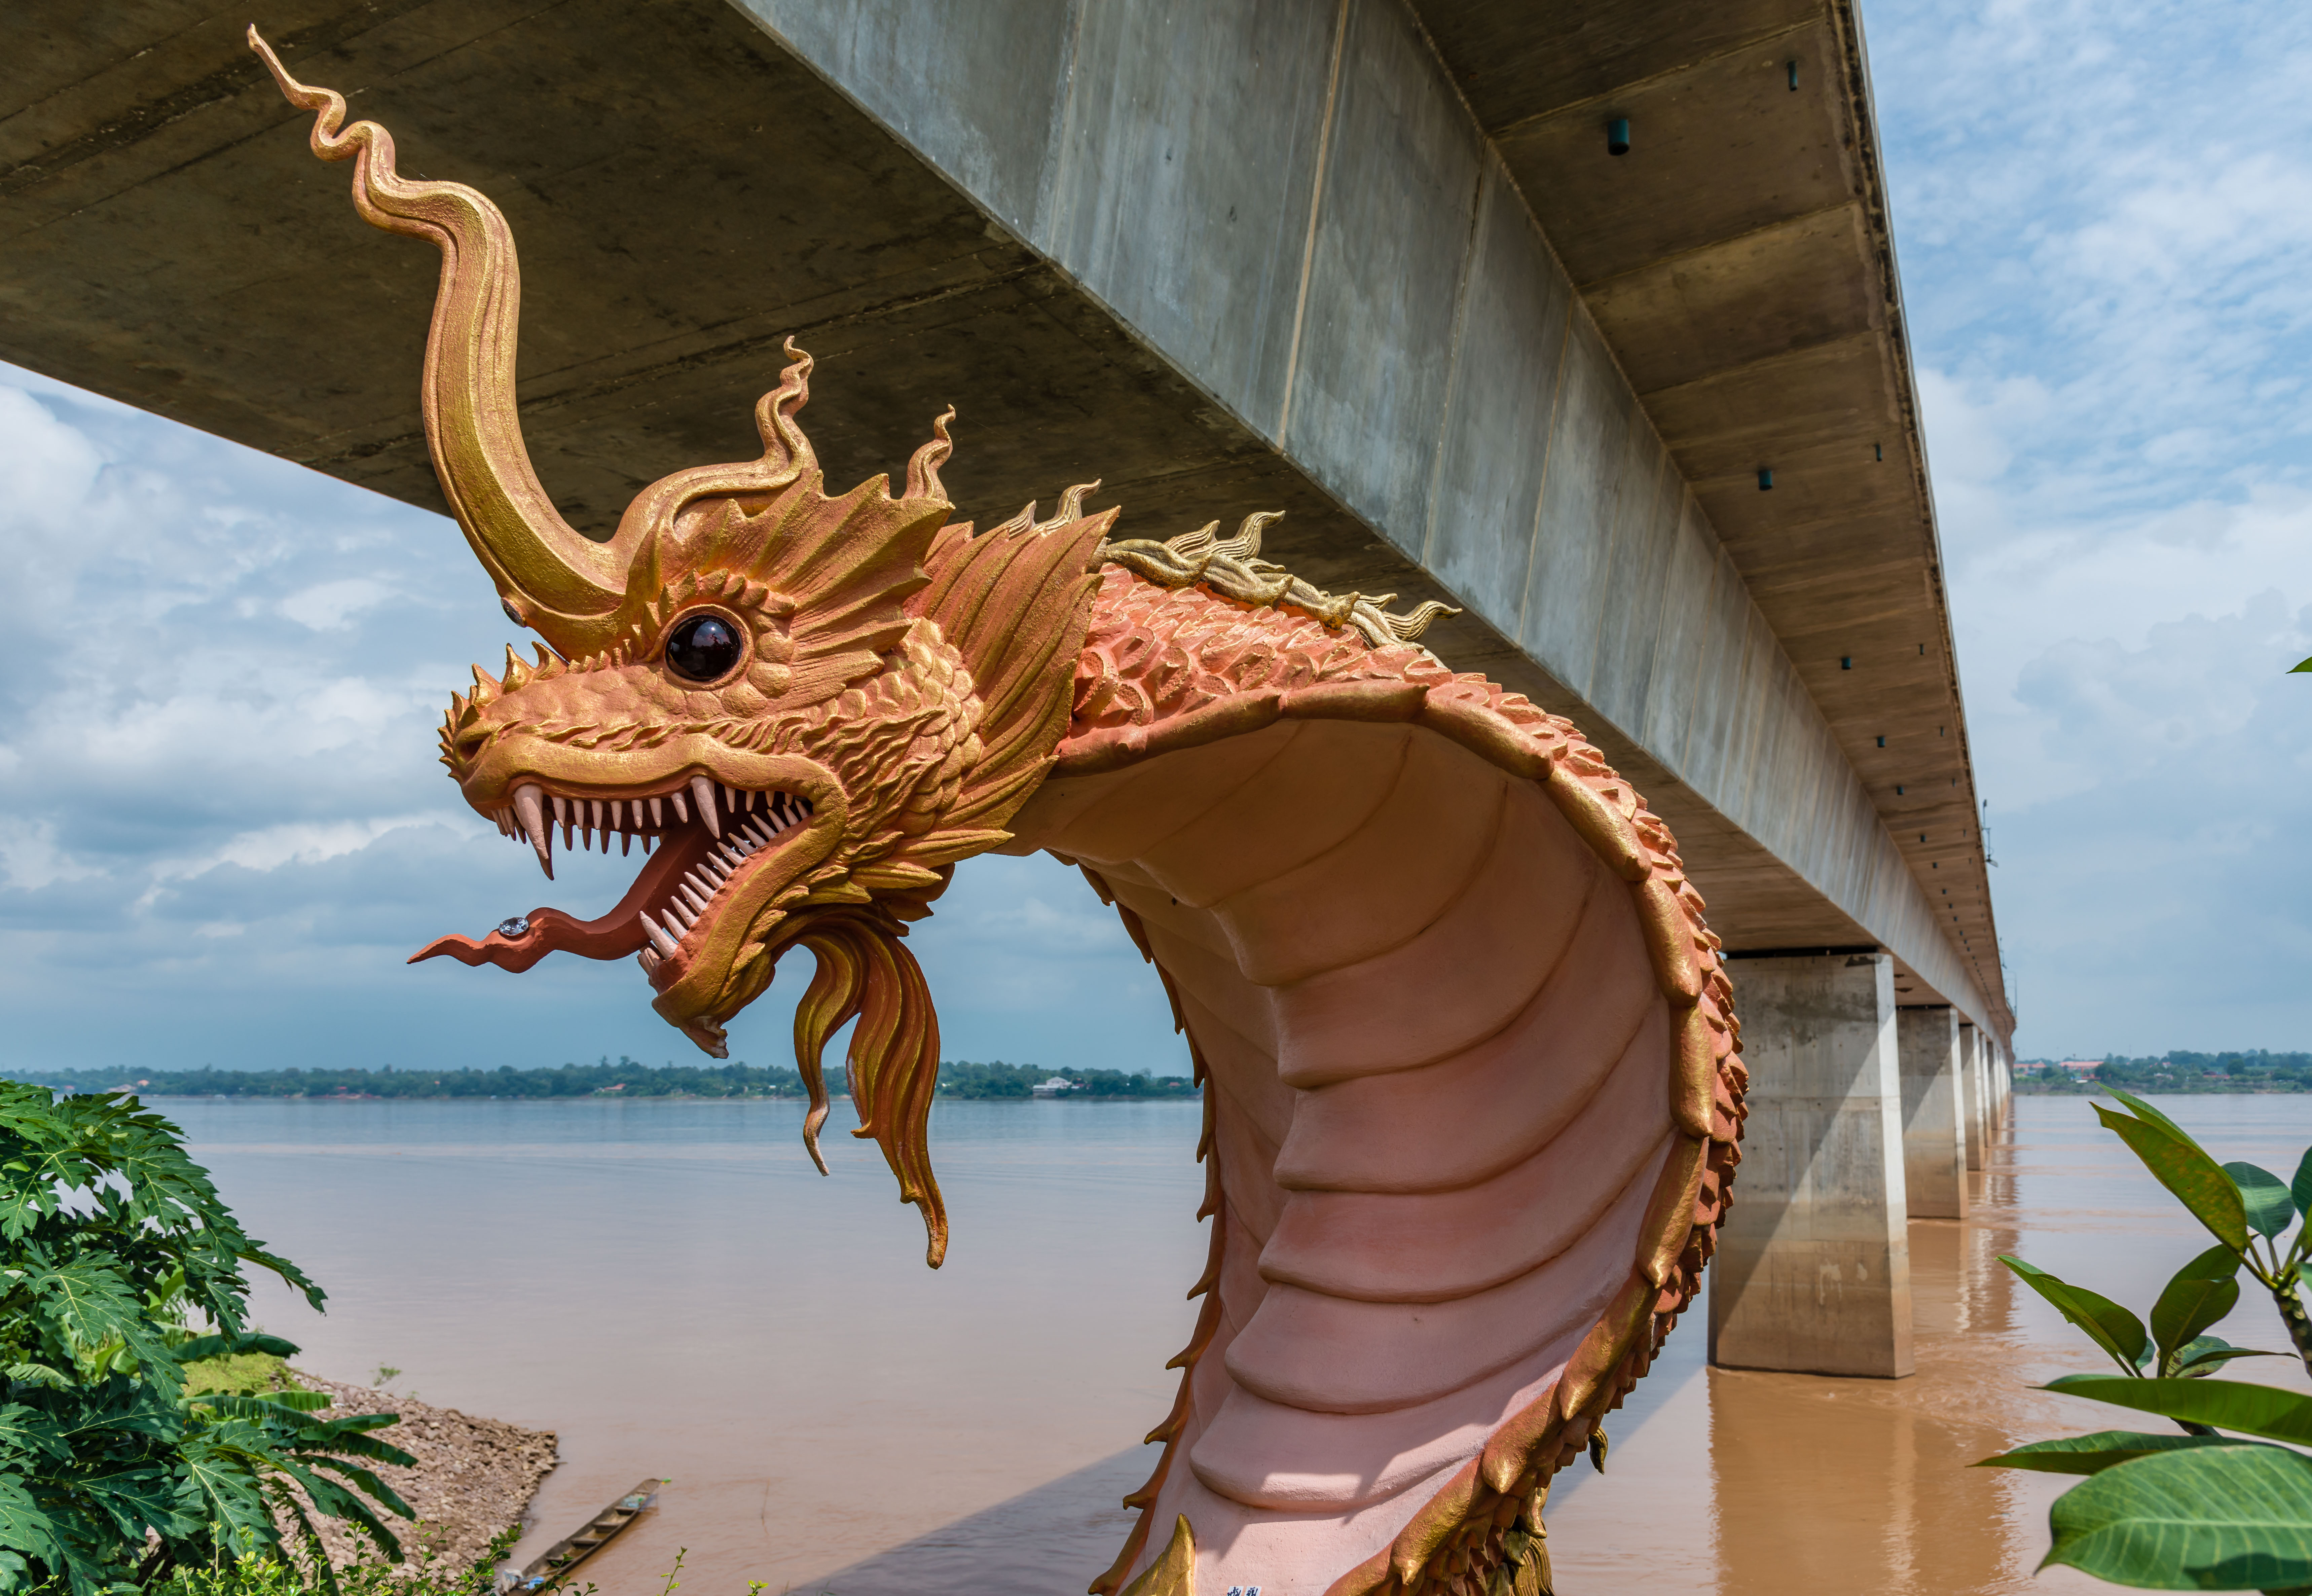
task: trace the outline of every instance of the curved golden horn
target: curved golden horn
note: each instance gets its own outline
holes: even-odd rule
[[[596,543],[565,523],[539,481],[521,440],[514,383],[520,294],[518,260],[510,228],[496,206],[477,190],[455,182],[405,180],[396,171],[393,139],[381,125],[365,119],[345,127],[346,101],[336,92],[307,86],[291,75],[253,25],[247,37],[292,104],[316,113],[310,144],[320,159],[356,161],[353,195],[359,215],[378,228],[431,240],[442,253],[442,267],[425,363],[423,415],[434,465],[455,516],[514,618],[534,627],[566,653],[586,650],[623,600],[632,553],[630,537]]]

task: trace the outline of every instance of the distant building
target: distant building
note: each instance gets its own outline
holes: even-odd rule
[[[1053,1098],[1063,1094],[1073,1089],[1074,1083],[1063,1077],[1054,1076],[1040,1083],[1032,1084],[1029,1090],[1032,1098]]]
[[[2100,1059],[2062,1060],[2054,1066],[2058,1070],[2077,1074],[2082,1074],[2093,1072],[2102,1067],[2104,1061]]]

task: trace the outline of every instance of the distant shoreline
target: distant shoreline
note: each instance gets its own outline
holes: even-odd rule
[[[781,1102],[808,1106],[808,1097],[795,1093],[704,1094],[664,1092],[633,1095],[598,1093],[553,1097],[454,1094],[268,1093],[247,1093],[165,1092],[130,1087],[140,1101],[311,1102],[352,1103],[374,1102],[501,1102],[572,1103],[626,1101],[643,1103],[751,1103]],[[959,1101],[1036,1103],[1049,1102],[1195,1102],[1200,1094],[1194,1091],[1143,1094],[1077,1092],[1048,1097],[985,1096],[942,1092],[934,1094],[934,1101]],[[830,1083],[830,1097],[848,1097],[848,1092],[838,1083]],[[86,1092],[90,1089],[57,1087],[51,1089]],[[101,1091],[119,1090],[118,1083]]]
[[[711,1101],[809,1101],[810,1088],[797,1068],[731,1064],[650,1066],[625,1056],[614,1063],[606,1057],[593,1065],[572,1064],[543,1068],[451,1069],[150,1069],[134,1075],[82,1069],[14,1074],[13,1078],[68,1092],[134,1092],[141,1097],[244,1101],[576,1101],[587,1099]],[[1201,1093],[1188,1077],[1106,1069],[952,1060],[939,1064],[934,1096],[950,1101],[1051,1101],[1079,1097],[1098,1101],[1195,1101]],[[825,1071],[829,1092],[842,1092],[845,1071],[837,1065]]]

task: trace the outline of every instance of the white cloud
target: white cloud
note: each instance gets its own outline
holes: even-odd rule
[[[314,630],[344,629],[350,616],[372,608],[394,595],[394,589],[372,578],[355,577],[318,583],[286,597],[279,605],[283,614]]]
[[[253,871],[270,872],[289,864],[312,864],[362,850],[384,834],[404,828],[442,824],[444,817],[438,811],[400,816],[281,824],[236,835],[219,846],[194,858],[158,861],[150,868],[154,881],[171,881],[199,875],[222,864],[231,864]],[[469,829],[477,835],[482,828],[474,820]]]
[[[83,878],[97,873],[92,867],[66,858],[58,848],[53,822],[36,820],[0,831],[0,868],[9,887],[29,890]]]
[[[1874,75],[1979,779],[1989,798],[2002,948],[2014,968],[2025,1051],[2312,1046],[2312,1007],[2294,974],[2312,942],[2300,895],[2281,887],[2305,875],[2312,681],[2281,673],[2312,650],[2312,412],[2304,376],[2312,351],[2312,15],[2300,9],[2213,7],[2154,0],[1998,0],[1871,10]]]

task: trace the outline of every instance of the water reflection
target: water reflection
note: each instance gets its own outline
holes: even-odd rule
[[[1194,1317],[1180,1293],[1203,1265],[1194,1104],[940,1104],[933,1144],[957,1223],[954,1257],[936,1276],[922,1268],[920,1231],[871,1148],[831,1136],[837,1178],[820,1181],[801,1157],[791,1104],[176,1103],[168,1103],[255,1232],[300,1259],[336,1293],[327,1320],[267,1296],[267,1324],[306,1343],[311,1367],[346,1379],[392,1362],[426,1399],[560,1432],[565,1460],[539,1502],[548,1539],[652,1469],[675,1477],[661,1508],[587,1570],[610,1593],[653,1592],[677,1547],[690,1547],[687,1591],[737,1596],[748,1581],[838,1596],[1074,1592],[1106,1563],[1127,1521],[1116,1501],[1143,1477],[1154,1452],[1128,1446],[1170,1401],[1163,1368]],[[1700,1303],[1610,1432],[1609,1473],[1578,1465],[1553,1492],[1552,1551],[1566,1596],[1604,1592],[2053,1592],[2109,1589],[2063,1569],[2034,1577],[2058,1479],[1966,1467],[2020,1441],[2108,1425],[2096,1407],[2028,1389],[2097,1356],[1993,1260],[2013,1251],[2125,1302],[2141,1305],[2203,1241],[2079,1099],[2028,1098],[1975,1176],[1969,1218],[1910,1225],[1918,1373],[1888,1382],[1705,1369]],[[2248,1158],[2286,1175],[2312,1134],[2312,1097],[2162,1100],[2223,1158]],[[2284,1346],[2268,1303],[2251,1297],[2218,1332],[2247,1346]],[[2297,1364],[2273,1359],[2254,1378],[2304,1384]]]

